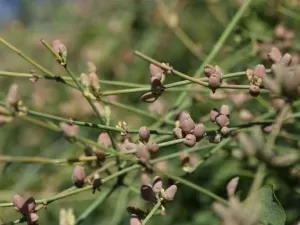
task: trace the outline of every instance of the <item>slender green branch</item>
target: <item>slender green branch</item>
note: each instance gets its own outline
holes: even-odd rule
[[[146,225],[151,218],[161,206],[161,201],[158,200],[154,207],[152,209],[146,217],[142,222],[142,225]]]

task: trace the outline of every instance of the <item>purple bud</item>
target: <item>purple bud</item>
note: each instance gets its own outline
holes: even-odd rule
[[[142,185],[140,190],[141,196],[145,201],[154,202],[156,201],[156,199],[154,191],[153,191],[151,186],[149,185]]]
[[[35,210],[36,205],[35,200],[33,197],[31,197],[27,199],[23,205],[20,211],[25,214],[27,215],[34,212]]]

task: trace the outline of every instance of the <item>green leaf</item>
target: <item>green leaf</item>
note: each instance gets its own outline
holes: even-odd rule
[[[276,197],[274,193],[273,188],[270,184],[259,189],[258,194],[259,199],[261,204],[261,209],[260,224],[263,225],[284,225],[286,220],[286,215],[284,210]]]

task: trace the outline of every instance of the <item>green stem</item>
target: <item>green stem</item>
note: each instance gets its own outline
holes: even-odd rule
[[[146,225],[151,218],[161,206],[161,202],[159,200],[155,205],[150,212],[143,221],[142,224],[142,225]]]

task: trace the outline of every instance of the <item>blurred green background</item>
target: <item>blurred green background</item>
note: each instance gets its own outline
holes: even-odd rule
[[[74,0],[70,1],[48,0],[41,1],[27,0],[6,1],[0,0],[1,15],[0,35],[56,74],[67,75],[63,69],[40,43],[41,37],[51,43],[55,39],[59,39],[67,46],[69,66],[79,75],[87,71],[87,61],[93,61],[97,67],[97,73],[100,79],[129,82],[149,85],[148,63],[132,55],[132,50],[138,50],[160,61],[169,63],[178,70],[192,75],[210,51],[244,0],[164,0],[165,7],[173,14],[164,14],[172,26],[167,25],[155,1],[149,0]],[[243,71],[260,63],[267,65],[264,52],[260,45],[274,43],[274,30],[277,25],[282,24],[296,33],[291,45],[281,48],[297,57],[300,49],[299,33],[300,29],[300,5],[298,0],[253,0],[252,4],[214,61],[226,72]],[[17,192],[25,196],[33,196],[37,199],[52,196],[72,185],[71,178],[72,166],[58,167],[42,165],[15,164],[0,166],[0,202],[11,201],[11,197]],[[34,84],[28,79],[0,77],[1,94],[4,98],[11,83],[19,84],[23,102],[29,107],[35,110],[88,121],[96,121],[81,95],[58,83],[48,80],[40,80]],[[67,142],[61,135],[16,119],[14,122],[0,129],[0,154],[14,156],[42,156],[52,158],[63,158],[82,154],[82,149]],[[149,224],[218,224],[218,220],[211,210],[212,200],[182,185],[175,200],[170,206],[165,217],[154,218]],[[255,168],[246,166],[224,153],[214,157],[189,179],[197,184],[201,185],[220,195],[225,195],[225,186],[229,179],[245,170],[252,172]],[[127,206],[139,199],[139,195],[125,190],[115,193],[82,223],[85,224],[128,224]],[[88,192],[51,203],[47,209],[40,212],[41,224],[59,224],[59,212],[61,208],[73,208],[77,217],[98,197]],[[117,96],[117,101],[160,117],[170,109],[179,92],[166,92],[156,103],[148,104],[139,101],[140,93]],[[230,103],[228,99],[220,101],[211,99],[209,94],[193,92],[187,103],[188,109],[197,122],[214,107],[218,107],[223,103]],[[291,192],[287,183],[278,179],[279,199],[286,210],[289,225],[300,219],[300,197]],[[1,44],[0,49],[0,70],[5,71],[29,73],[33,67]],[[150,126],[154,121],[129,111],[111,106],[113,110],[113,120],[115,124],[120,120],[125,121],[134,129],[142,125]],[[247,102],[246,108],[256,116],[269,110],[266,98],[262,96],[260,100],[252,99]],[[19,215],[11,208],[0,208],[0,220],[7,221],[17,219]],[[80,134],[95,140],[100,131],[83,127]],[[247,190],[252,178],[245,176],[241,179],[241,190]],[[101,85],[102,90],[111,90],[123,88],[109,85]],[[299,148],[298,141],[293,141],[288,144],[293,148]],[[164,152],[172,152],[183,148],[168,147]],[[175,76],[168,76],[167,82],[179,81]],[[170,164],[179,169],[179,159]],[[121,218],[115,219],[117,209],[121,211]],[[241,122],[240,118],[234,117],[234,125]],[[139,185],[138,178],[134,184],[137,189]]]

